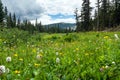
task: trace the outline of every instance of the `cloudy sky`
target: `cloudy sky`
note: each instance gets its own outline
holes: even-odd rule
[[[40,20],[41,21],[43,25],[44,24],[48,24],[60,22],[74,23],[75,21],[74,16],[74,12],[75,8],[81,9],[81,6],[82,0],[2,0],[4,6],[8,6],[7,7],[9,11],[9,12],[16,13],[17,16],[25,19],[27,18],[28,19],[32,21],[30,22],[34,22],[37,17],[39,23]],[[94,8],[95,2],[97,0],[90,0],[91,4],[91,6],[93,6]]]

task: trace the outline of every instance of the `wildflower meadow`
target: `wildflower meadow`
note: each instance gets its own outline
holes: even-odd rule
[[[90,32],[72,33],[64,34],[66,33],[52,34],[44,33],[30,34],[26,31],[24,31],[16,29],[3,29],[0,33],[0,80],[120,80],[120,32]]]

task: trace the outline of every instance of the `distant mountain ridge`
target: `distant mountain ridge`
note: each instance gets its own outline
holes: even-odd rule
[[[51,28],[49,27],[58,27],[62,29],[67,29],[65,28],[69,29],[67,28],[75,29],[76,28],[76,24],[74,23],[66,23],[62,22],[60,23],[56,23],[45,25],[43,26]]]

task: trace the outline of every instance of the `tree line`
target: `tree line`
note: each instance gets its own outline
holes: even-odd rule
[[[42,27],[43,27],[41,23],[40,21],[40,23],[36,23],[35,25],[30,22],[29,20],[25,19],[23,20],[19,18],[21,17],[16,17],[16,14],[15,13],[13,14],[9,12],[8,11],[7,7],[6,6],[4,7],[1,0],[0,1],[0,27],[13,28],[18,28],[19,29],[28,31],[33,34],[35,30],[36,31],[40,32]]]
[[[62,33],[67,32],[65,33],[70,32],[72,32],[72,30],[65,28],[67,29],[63,29],[59,27],[59,24],[55,26],[51,27],[47,26],[48,27],[43,26],[41,22],[37,22],[39,21],[36,19],[35,24],[32,24],[28,19],[24,19],[24,20],[17,16],[17,18],[15,13],[13,14],[9,12],[8,11],[7,7],[6,6],[4,7],[1,0],[0,1],[0,27],[13,28],[17,28],[22,30],[29,31],[29,33],[34,34],[32,33],[40,32],[55,33]]]
[[[82,9],[80,10],[76,8],[75,10],[75,14],[76,26],[77,26],[75,31],[77,32],[82,31],[90,31],[94,30],[96,31],[100,31],[110,28],[114,28],[118,26],[119,26],[120,22],[120,0],[97,0],[96,7],[92,7],[91,8],[90,3],[91,5],[90,0],[83,0],[82,3],[82,7],[81,7]],[[17,18],[15,13],[13,14],[9,12],[8,13],[7,7],[4,7],[1,0],[0,1],[0,25],[7,28],[16,28],[29,31],[29,32],[33,34],[33,33],[37,31],[38,32],[45,32],[52,33],[69,32],[75,32],[69,28],[63,29],[60,28],[59,25],[58,25],[51,27],[48,26],[48,27],[43,26],[41,22],[38,23],[37,20],[37,18],[35,24],[32,24],[28,19],[24,19],[24,20],[17,16]],[[94,15],[92,14],[92,10],[94,10]]]
[[[77,32],[82,31],[89,31],[93,30],[100,31],[111,28],[114,28],[120,25],[120,0],[97,0],[96,7],[94,7],[94,8],[90,6],[90,0],[83,0],[82,3],[82,8],[80,12],[80,10],[76,8],[75,11],[76,26],[77,26],[76,30]],[[94,15],[92,15],[92,10],[94,10]]]

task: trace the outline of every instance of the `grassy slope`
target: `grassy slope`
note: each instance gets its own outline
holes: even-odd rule
[[[120,70],[119,72],[120,66],[120,41],[115,39],[114,34],[116,33],[120,36],[120,32],[96,32],[76,33],[71,33],[67,35],[65,34],[51,34],[41,33],[43,34],[30,35],[26,32],[15,29],[7,30],[6,29],[0,32],[0,65],[4,65],[11,70],[9,71],[11,72],[3,74],[0,78],[4,80],[8,79],[11,80],[17,79],[24,80],[28,80],[32,79],[37,80],[45,80],[43,79],[50,80],[76,80],[80,79],[87,80],[91,79],[96,80],[115,80],[120,79]],[[7,61],[6,63],[6,59],[7,55],[12,57],[12,61],[8,63]],[[56,63],[56,58],[60,58],[60,63]],[[41,56],[39,60],[37,59],[36,58],[37,54]],[[58,55],[56,55],[56,52],[58,52]]]

